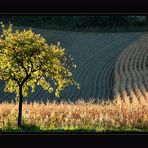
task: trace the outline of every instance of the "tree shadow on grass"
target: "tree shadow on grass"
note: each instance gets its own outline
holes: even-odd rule
[[[42,129],[38,126],[34,125],[25,124],[23,125],[19,128],[13,128],[9,127],[11,128],[7,127],[9,128],[0,129],[0,133],[77,133],[81,132],[82,133],[89,132],[93,132],[97,131],[95,129],[81,128],[52,128]]]
[[[17,128],[10,128],[12,127],[8,128],[10,127],[6,128],[0,129],[0,132],[36,132],[41,131],[40,127],[39,127],[35,125],[34,125],[30,124],[32,125],[27,124],[23,124],[21,127]]]

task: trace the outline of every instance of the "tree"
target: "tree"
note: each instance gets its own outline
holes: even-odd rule
[[[22,107],[23,97],[27,97],[29,92],[29,87],[34,93],[36,85],[40,85],[46,90],[50,92],[55,91],[55,95],[59,98],[60,93],[66,86],[70,85],[74,85],[78,88],[79,86],[77,82],[73,80],[72,75],[71,68],[76,68],[76,66],[73,62],[73,59],[65,53],[65,49],[60,46],[60,43],[57,43],[57,45],[52,44],[48,44],[45,39],[38,34],[33,33],[31,29],[27,30],[19,30],[13,31],[12,24],[7,27],[2,23],[2,33],[0,37],[0,80],[4,80],[6,85],[4,90],[8,92],[14,92],[18,101],[19,105],[18,114],[18,127],[21,127],[22,113]]]

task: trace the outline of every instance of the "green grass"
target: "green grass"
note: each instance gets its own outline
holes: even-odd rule
[[[0,132],[20,132],[18,133],[23,132],[28,132],[32,133],[36,132],[51,133],[141,133],[142,132],[146,133],[148,132],[148,128],[141,129],[131,128],[41,128],[37,126],[33,125],[24,125],[20,128],[10,128],[0,129]]]

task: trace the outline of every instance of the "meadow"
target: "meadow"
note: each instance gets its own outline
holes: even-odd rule
[[[17,128],[17,119],[18,105],[14,104],[6,103],[0,104],[0,130],[3,131],[34,131],[32,132],[45,131],[86,131],[103,132],[110,131],[137,131],[139,132],[148,131],[148,101],[144,102],[138,102],[136,99],[130,102],[127,97],[124,101],[120,98],[117,98],[112,101],[94,102],[94,99],[87,102],[83,101],[85,100],[80,100],[74,103],[72,102],[63,102],[59,103],[55,102],[48,102],[47,104],[34,102],[29,104],[25,103],[23,105],[23,124],[22,128]]]
[[[148,57],[148,51],[147,44],[148,34],[140,32],[136,33],[107,33],[71,32],[40,29],[33,28],[34,32],[39,33],[45,37],[49,43],[56,43],[60,41],[62,46],[66,49],[66,52],[72,56],[78,68],[73,73],[74,78],[80,85],[80,90],[79,90],[72,86],[66,88],[61,94],[60,98],[55,97],[53,93],[50,94],[42,89],[41,87],[37,87],[35,92],[30,94],[28,98],[28,102],[24,102],[23,107],[23,122],[25,130],[34,131],[68,130],[82,130],[98,131],[115,130],[148,131]],[[0,90],[0,101],[2,102],[0,105],[0,130],[5,131],[23,131],[17,128],[17,119],[18,105],[14,100],[16,95],[3,92],[4,82],[1,81]]]

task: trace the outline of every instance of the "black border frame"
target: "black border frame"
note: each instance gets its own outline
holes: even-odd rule
[[[83,0],[79,1],[77,0],[69,2],[68,0],[64,0],[58,4],[58,1],[50,1],[43,0],[39,1],[31,0],[28,4],[28,0],[22,2],[15,0],[13,2],[9,0],[10,1],[4,1],[0,4],[1,8],[0,11],[0,15],[148,15],[148,1],[144,0],[138,1],[126,1],[128,0],[121,1],[113,0],[108,3],[107,4],[107,0],[101,1],[97,0],[91,1],[85,1]],[[103,134],[103,133],[98,134],[94,133],[53,133],[49,134],[45,133],[17,133],[0,133],[0,144],[6,144],[3,146],[10,146],[14,145],[19,147],[23,145],[30,146],[44,146],[48,145],[61,146],[65,145],[72,146],[88,145],[93,146],[95,145],[106,146],[110,145],[119,147],[124,146],[131,146],[129,147],[136,146],[148,145],[148,137],[147,139],[148,133],[141,133],[137,134],[131,133],[107,133]]]

